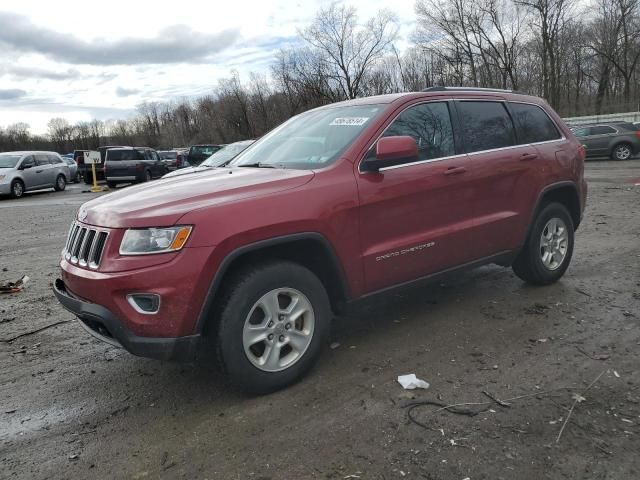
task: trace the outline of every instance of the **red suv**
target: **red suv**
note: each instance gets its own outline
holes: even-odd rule
[[[230,380],[247,391],[262,393],[285,387],[304,375],[317,358],[328,335],[333,314],[349,302],[418,280],[432,279],[445,272],[491,263],[512,267],[518,276],[531,284],[544,285],[557,281],[568,268],[574,245],[574,233],[581,220],[587,189],[583,176],[584,148],[553,110],[540,98],[505,91],[436,87],[423,92],[370,97],[325,106],[296,116],[264,136],[224,167],[137,186],[84,203],[72,224],[61,262],[62,278],[55,283],[56,298],[95,336],[138,355],[164,359],[193,360],[201,347],[214,349]]]

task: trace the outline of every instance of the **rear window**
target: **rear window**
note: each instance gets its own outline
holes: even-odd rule
[[[517,131],[518,141],[521,144],[535,143],[539,142],[556,140],[562,137],[555,125],[544,111],[539,106],[520,103],[510,103],[510,107],[512,112]]]
[[[616,133],[615,129],[609,126],[596,126],[591,128],[591,135],[609,134]]]
[[[468,153],[507,147],[514,145],[514,136],[513,125],[503,103],[487,101],[458,101],[457,106],[462,124],[462,129],[465,140],[465,148]]]
[[[106,161],[121,161],[134,160],[138,160],[138,153],[134,150],[114,150],[110,149],[112,150],[107,150],[106,157]]]

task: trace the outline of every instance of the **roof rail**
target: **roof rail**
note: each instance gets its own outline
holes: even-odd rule
[[[452,91],[471,91],[490,92],[511,93],[520,94],[524,94],[521,92],[512,90],[504,89],[491,88],[469,87],[454,87],[438,86],[434,86],[422,90],[422,92]]]

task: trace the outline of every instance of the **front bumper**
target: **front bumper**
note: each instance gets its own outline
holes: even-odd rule
[[[76,315],[84,328],[95,337],[112,345],[121,347],[133,354],[139,356],[164,360],[171,360],[188,362],[194,360],[202,337],[197,335],[170,338],[137,336],[127,329],[122,322],[109,310],[103,306],[78,299],[69,292],[61,279],[56,279],[53,289],[58,300],[67,310]]]
[[[10,182],[5,182],[7,183],[0,183],[0,195],[10,195],[11,193],[11,186]]]

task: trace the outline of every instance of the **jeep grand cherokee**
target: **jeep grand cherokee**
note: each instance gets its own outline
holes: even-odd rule
[[[247,392],[265,393],[288,385],[300,378],[314,363],[328,337],[333,313],[349,302],[417,280],[432,279],[445,272],[491,263],[510,266],[521,279],[536,285],[549,285],[563,276],[572,257],[575,231],[581,220],[587,189],[583,174],[584,148],[553,110],[539,98],[504,91],[438,88],[421,92],[370,97],[325,106],[296,116],[261,138],[224,168],[159,181],[156,185],[143,184],[84,203],[72,224],[61,262],[62,277],[53,287],[59,300],[95,336],[138,355],[166,359],[192,360],[200,347],[214,349],[229,379]]]

